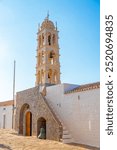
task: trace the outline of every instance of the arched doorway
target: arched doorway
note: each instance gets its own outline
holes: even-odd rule
[[[26,136],[31,136],[32,134],[32,114],[29,110],[26,114],[26,118],[24,119],[26,119],[25,123],[26,127]]]
[[[30,112],[30,108],[29,104],[25,103],[26,104],[23,104],[20,110],[19,125],[19,132],[18,133],[22,135],[24,135],[31,136],[32,134],[32,113]]]
[[[46,120],[42,117],[38,119],[37,124],[37,135],[38,137],[40,133],[40,129],[43,128],[44,128],[45,132],[45,140],[46,138]]]

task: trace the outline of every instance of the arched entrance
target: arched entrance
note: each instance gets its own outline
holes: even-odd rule
[[[37,124],[37,136],[39,136],[41,129],[42,128],[44,128],[45,132],[45,140],[46,138],[46,120],[42,117],[38,119]]]
[[[26,131],[25,133],[25,124],[26,120],[25,117],[25,112],[30,109],[30,108],[29,104],[25,103],[26,104],[23,104],[20,110],[19,124],[19,134],[24,135],[25,135]]]
[[[26,127],[26,136],[31,136],[32,134],[32,114],[29,110],[26,114],[26,118],[24,119],[26,119],[25,123]]]

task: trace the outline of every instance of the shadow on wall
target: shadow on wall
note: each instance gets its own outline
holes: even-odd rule
[[[0,148],[11,150],[12,150],[10,147],[3,144],[0,144]]]

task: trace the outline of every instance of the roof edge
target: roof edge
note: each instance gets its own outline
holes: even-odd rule
[[[96,89],[100,88],[100,82],[96,82],[92,83],[80,85],[77,87],[69,91],[65,92],[65,94],[73,93],[76,92],[80,92],[89,90]]]
[[[0,106],[8,106],[13,105],[13,100],[8,100],[10,101],[6,101],[0,102]]]

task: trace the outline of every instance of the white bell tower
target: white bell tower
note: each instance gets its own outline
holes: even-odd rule
[[[49,20],[49,15],[47,15],[47,16],[41,25],[38,30],[37,37],[38,46],[37,47],[37,57],[36,74],[36,86],[42,84],[40,85],[49,84],[60,84],[60,70],[59,53],[58,36],[57,24],[56,27],[54,26],[53,22]]]

